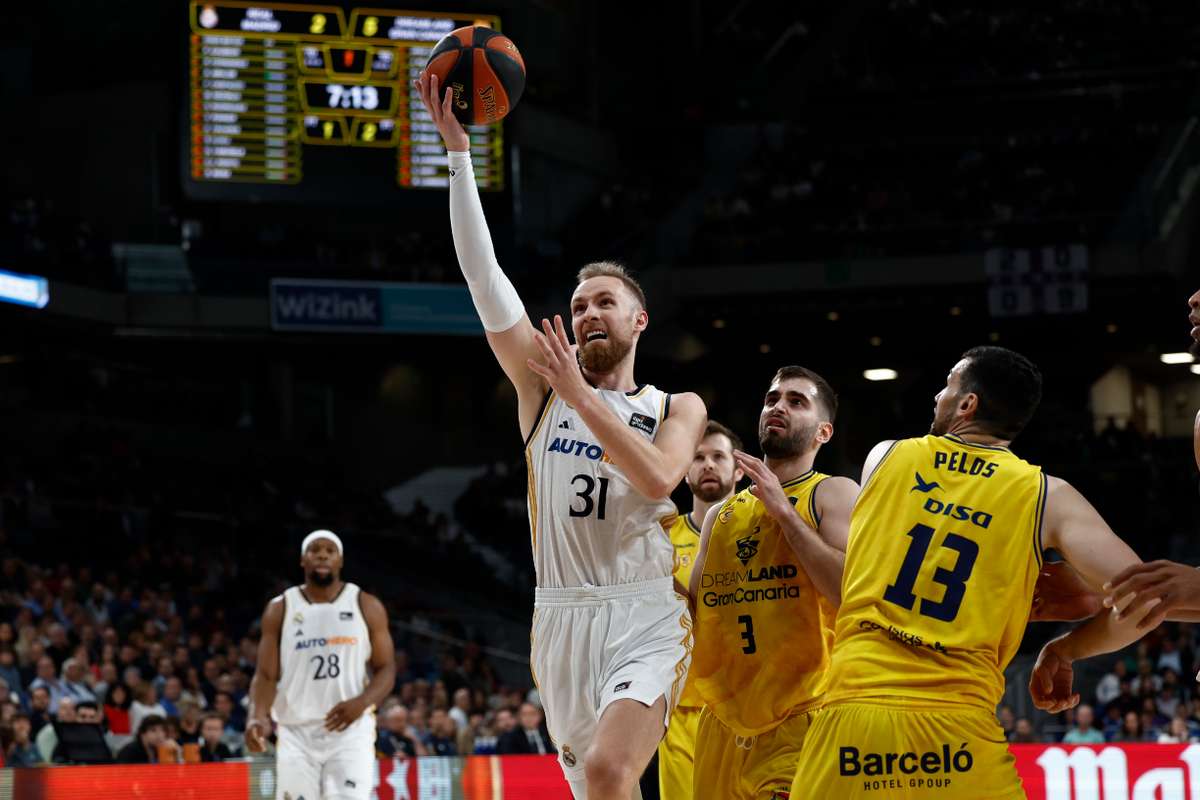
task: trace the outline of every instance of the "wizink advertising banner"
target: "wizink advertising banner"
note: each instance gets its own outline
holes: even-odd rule
[[[483,334],[483,330],[466,286],[462,285],[314,280],[275,278],[270,283],[271,327],[277,331],[365,333],[395,333],[474,336]]]

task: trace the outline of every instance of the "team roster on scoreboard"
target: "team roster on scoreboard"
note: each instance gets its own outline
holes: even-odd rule
[[[447,187],[448,174],[441,137],[411,85],[423,67],[435,43],[452,30],[469,24],[500,28],[497,16],[359,8],[328,6],[238,2],[196,2],[190,2],[188,177],[199,184],[244,183],[283,186],[303,184],[305,155],[313,148],[364,148],[392,152],[395,162],[387,165],[399,187]],[[467,127],[479,188],[498,192],[504,186],[504,156],[501,124]]]

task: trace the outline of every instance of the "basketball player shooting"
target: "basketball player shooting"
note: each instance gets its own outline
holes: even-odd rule
[[[270,600],[263,614],[257,666],[250,688],[251,704],[245,735],[248,752],[263,752],[273,716],[278,723],[276,771],[276,800],[367,800],[374,782],[375,734],[374,708],[392,691],[395,678],[394,649],[385,609],[377,598],[342,580],[343,546],[339,536],[321,529],[308,535],[300,546],[305,582]]]
[[[519,424],[525,442],[529,485],[528,504],[537,584],[531,644],[532,667],[544,705],[549,732],[558,747],[560,764],[577,800],[628,800],[636,795],[639,778],[662,736],[687,674],[692,630],[685,600],[672,587],[673,548],[662,526],[677,515],[669,495],[686,473],[707,421],[704,404],[696,394],[672,394],[634,382],[636,343],[649,322],[642,288],[618,265],[605,262],[584,266],[569,304],[573,346],[560,315],[534,329],[513,286],[496,262],[473,174],[468,135],[452,113],[453,92],[440,93],[437,76],[424,74],[414,83],[449,152],[451,228],[458,259],[494,355],[517,391]]]

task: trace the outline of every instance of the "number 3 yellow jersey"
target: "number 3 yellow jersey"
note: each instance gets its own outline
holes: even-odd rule
[[[967,704],[994,711],[1004,690],[1003,670],[1016,652],[1028,621],[1033,590],[1041,565],[1040,531],[1046,496],[1046,480],[1040,468],[1024,461],[1005,448],[971,444],[953,436],[929,436],[896,442],[864,486],[852,513],[827,703],[874,697],[894,702]]]
[[[675,557],[673,574],[682,586],[687,587],[698,555],[701,533],[694,525],[688,512],[679,515],[669,529],[669,536],[675,552]],[[690,673],[678,703],[680,707],[698,708],[703,706],[703,700],[696,691],[693,680]]]
[[[754,736],[769,731],[792,715],[817,706],[825,689],[833,636],[834,609],[816,589],[773,518],[748,489],[729,499],[719,512],[710,535],[696,600],[695,640],[690,678],[711,712],[738,736]],[[811,471],[783,485],[784,490],[803,519],[815,529],[818,524],[814,490],[828,476]]]

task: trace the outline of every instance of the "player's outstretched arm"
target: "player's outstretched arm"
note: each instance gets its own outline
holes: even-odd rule
[[[280,655],[279,646],[284,610],[284,601],[281,595],[269,601],[262,615],[261,634],[258,650],[256,669],[250,685],[250,704],[245,733],[246,750],[253,753],[264,752],[266,740],[271,731],[270,709],[274,701],[280,676]]]
[[[1136,554],[1114,533],[1086,499],[1065,481],[1047,476],[1048,489],[1043,524],[1042,545],[1059,550],[1067,560],[1094,589],[1098,589],[1117,572],[1140,563]],[[1073,661],[1120,649],[1138,640],[1142,635],[1136,624],[1141,616],[1119,620],[1116,613],[1103,613],[1066,634],[1051,641],[1042,650],[1031,677],[1030,691],[1037,708],[1055,713],[1078,704],[1079,695],[1072,692]],[[1139,605],[1146,614],[1157,601]]]
[[[324,726],[334,732],[345,730],[367,711],[375,709],[393,690],[395,682],[395,652],[385,609],[379,599],[363,591],[360,595],[360,607],[368,628],[372,651],[370,662],[371,677],[363,692],[358,696],[339,703],[327,714]]]
[[[569,341],[561,315],[555,315],[553,323],[543,318],[541,330],[534,333],[539,357],[528,361],[528,367],[542,377],[562,400],[574,409],[598,439],[606,454],[622,471],[635,489],[647,499],[666,499],[684,477],[691,462],[707,421],[706,407],[700,397],[692,393],[671,395],[667,417],[662,422],[654,441],[650,442],[608,407],[586,381],[579,366],[577,355],[578,347]]]
[[[1129,567],[1104,584],[1105,597],[1102,604],[1106,607],[1124,607],[1131,598],[1137,598],[1138,608],[1152,600],[1159,600],[1158,605],[1137,623],[1141,631],[1151,630],[1165,620],[1193,622],[1200,621],[1200,569],[1170,561],[1158,560]],[[1122,619],[1132,611],[1117,614]]]
[[[415,82],[422,103],[436,125],[447,148],[450,165],[450,212],[452,233],[458,260],[490,345],[503,370],[517,390],[522,435],[527,436],[535,424],[547,387],[546,383],[526,366],[526,361],[538,354],[533,338],[534,332],[516,290],[498,264],[480,200],[471,163],[469,136],[451,111],[452,93],[448,87],[442,95],[436,75],[422,74]]]

